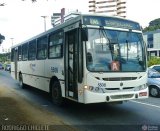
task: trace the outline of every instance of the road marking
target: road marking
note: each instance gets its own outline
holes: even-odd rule
[[[136,103],[149,106],[159,108],[160,110],[160,106],[154,105],[147,103],[140,102],[132,100],[130,101]]]

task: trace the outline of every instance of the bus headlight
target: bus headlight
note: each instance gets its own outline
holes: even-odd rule
[[[85,85],[84,88],[86,90],[88,90],[93,91],[94,89],[94,87],[93,86],[89,86]]]
[[[84,89],[88,89],[88,86],[86,85],[85,84]]]
[[[102,89],[98,87],[90,86],[85,85],[84,88],[86,90],[87,90],[97,93],[103,93],[103,90]]]
[[[139,91],[147,88],[147,86],[148,85],[144,84],[142,85],[141,85],[137,87],[135,87],[135,91]]]

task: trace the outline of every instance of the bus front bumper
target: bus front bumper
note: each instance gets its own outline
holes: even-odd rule
[[[88,90],[85,90],[84,93],[84,102],[85,104],[94,103],[110,102],[126,101],[128,100],[139,99],[143,99],[148,98],[148,88],[145,89],[140,91],[121,92],[119,91],[120,92],[104,93],[100,93],[92,92]]]

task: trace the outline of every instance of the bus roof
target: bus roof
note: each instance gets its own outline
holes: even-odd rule
[[[34,41],[33,40],[44,36],[49,34],[53,32],[61,29],[70,25],[79,21],[81,21],[81,23],[82,25],[103,26],[118,28],[130,29],[135,30],[141,30],[141,28],[139,24],[140,23],[138,23],[134,21],[125,19],[121,17],[114,16],[110,16],[99,14],[84,14],[76,13],[75,17],[72,18],[67,20],[63,23],[56,26],[48,30],[33,37],[18,44],[13,46],[12,48],[14,48],[22,44],[24,44],[30,41]],[[72,14],[74,14],[73,12]]]

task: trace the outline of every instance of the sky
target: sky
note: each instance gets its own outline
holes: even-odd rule
[[[46,21],[46,29],[48,29],[52,28],[51,23],[51,15],[54,13],[60,12],[61,8],[66,8],[66,12],[68,12],[73,11],[77,9],[82,13],[88,13],[88,0],[37,0],[37,2],[33,3],[29,0],[21,1],[23,0],[0,0],[0,3],[6,3],[6,5],[4,6],[0,6],[0,33],[5,36],[5,40],[0,47],[0,53],[2,52],[2,48],[7,52],[13,44],[14,45],[38,34],[43,32],[44,30],[44,19],[40,16],[47,16]],[[160,0],[127,0],[127,19],[130,19],[136,21],[140,23],[142,27],[147,27],[150,21],[160,17],[160,9],[159,4],[160,6]]]

